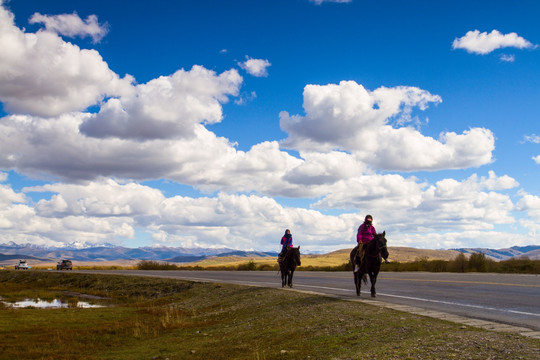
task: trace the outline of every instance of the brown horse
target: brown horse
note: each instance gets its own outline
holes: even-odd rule
[[[361,292],[361,285],[362,279],[367,286],[367,279],[365,279],[365,274],[369,275],[371,286],[371,296],[376,298],[375,282],[376,284],[377,277],[380,270],[382,258],[387,262],[388,257],[387,240],[385,237],[385,232],[374,236],[373,240],[366,244],[365,245],[364,257],[361,262],[361,265],[358,271],[354,271],[355,266],[358,262],[359,258],[359,252],[357,246],[352,250],[350,254],[351,263],[353,264],[354,280],[357,295],[360,296]]]
[[[288,248],[282,260],[279,264],[281,272],[282,283],[282,287],[288,286],[292,288],[292,280],[294,272],[297,266],[301,266],[300,255],[300,246],[295,248]]]

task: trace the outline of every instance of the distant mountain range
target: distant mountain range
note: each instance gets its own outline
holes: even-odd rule
[[[227,257],[231,256],[242,257],[276,257],[278,253],[272,252],[242,251],[224,248],[216,249],[169,247],[152,247],[128,248],[110,245],[106,246],[81,248],[77,247],[42,247],[30,244],[24,245],[10,244],[0,244],[0,263],[17,259],[24,259],[38,261],[57,261],[61,259],[67,259],[92,262],[123,260],[142,260],[163,261],[179,263],[185,263],[198,261],[213,257]],[[467,254],[476,252],[483,253],[489,258],[496,260],[506,260],[512,258],[526,257],[535,260],[540,259],[540,245],[516,246],[504,249],[468,248],[450,249]],[[417,250],[421,253],[421,249]]]
[[[269,256],[277,256],[278,252],[239,251],[237,250],[224,248],[216,249],[208,249],[200,248],[194,249],[178,247],[152,247],[130,248],[115,246],[106,246],[82,248],[76,247],[42,247],[29,244],[25,245],[11,244],[0,244],[0,261],[23,258],[41,261],[57,261],[60,259],[69,259],[79,261],[90,261],[92,262],[122,260],[146,260],[176,262],[193,262],[216,256],[262,257]]]
[[[469,248],[453,249],[462,252],[466,254],[470,254],[476,252],[485,254],[486,256],[495,260],[506,260],[511,258],[515,258],[526,257],[532,260],[536,260],[540,259],[540,245],[530,245],[526,246],[521,247],[517,246],[501,249],[475,248]]]

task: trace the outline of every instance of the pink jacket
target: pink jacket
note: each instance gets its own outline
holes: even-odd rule
[[[357,236],[357,240],[358,244],[362,243],[363,244],[370,242],[375,237],[373,236],[377,234],[375,228],[372,226],[366,227],[365,224],[361,224],[358,230]]]

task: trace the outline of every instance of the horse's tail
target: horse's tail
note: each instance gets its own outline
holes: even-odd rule
[[[364,283],[364,285],[367,285],[368,283],[368,276],[367,274],[363,274],[363,276],[362,280]]]

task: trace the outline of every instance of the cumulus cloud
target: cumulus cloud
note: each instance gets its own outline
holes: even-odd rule
[[[201,66],[194,66],[188,71],[182,69],[169,76],[162,76],[145,84],[137,85],[132,92],[124,96],[110,99],[101,107],[99,113],[91,116],[80,127],[81,132],[88,136],[99,137],[113,137],[142,140],[184,137],[193,137],[195,125],[200,123],[211,124],[222,121],[222,109],[221,104],[228,101],[228,95],[236,96],[243,79],[236,70],[230,70],[218,75],[214,72]]]
[[[247,56],[245,62],[238,63],[241,68],[245,70],[251,75],[257,77],[267,77],[268,75],[267,68],[272,65],[268,60],[264,59],[254,59]]]
[[[431,233],[451,231],[457,229],[464,231],[482,230],[492,230],[495,224],[508,224],[514,222],[510,213],[513,209],[513,204],[509,196],[496,191],[514,188],[519,184],[512,178],[507,176],[497,177],[494,172],[489,172],[489,177],[479,177],[476,173],[462,181],[451,179],[443,179],[431,185],[413,178],[405,178],[399,175],[372,175],[344,181],[331,193],[315,204],[319,207],[337,207],[347,209],[360,209],[371,213],[382,221],[381,226],[391,224],[387,229],[394,233]]]
[[[538,156],[535,156],[532,158],[533,160],[536,164],[540,164],[540,155],[536,155]]]
[[[220,189],[227,191],[257,191],[261,193],[299,195],[306,192],[303,184],[289,184],[284,181],[284,174],[303,163],[301,159],[294,157],[279,149],[278,142],[264,142],[256,145],[246,152],[237,150],[226,138],[218,137],[200,124],[195,126],[194,136],[182,139],[159,139],[143,142],[131,139],[86,137],[79,132],[79,127],[93,115],[85,113],[72,113],[55,118],[40,118],[23,115],[11,115],[3,118],[0,122],[0,168],[13,169],[31,176],[47,176],[69,182],[77,182],[96,179],[102,176],[142,180],[151,179],[170,179],[211,193]]]
[[[540,230],[540,227],[537,226],[540,221],[540,197],[535,195],[530,194],[522,190],[519,194],[521,196],[520,200],[516,203],[515,207],[517,211],[525,213],[528,215],[528,219],[523,219],[520,221],[532,221],[537,223],[535,229]],[[540,236],[540,231],[536,231],[536,234]],[[530,224],[528,227],[531,228]]]
[[[127,216],[136,217],[141,215],[148,216],[153,216],[159,213],[157,207],[165,199],[161,191],[131,182],[121,183],[112,179],[101,178],[97,181],[84,184],[64,184],[60,183],[24,188],[24,192],[48,192],[55,193],[50,200],[39,200],[35,206],[36,214],[45,217],[79,216],[104,217],[108,216],[115,217]]]
[[[520,218],[519,221],[520,226],[528,230],[526,236],[528,240],[527,244],[533,243],[537,243],[540,236],[540,197],[535,195],[530,194],[522,190],[518,193],[521,197],[520,199],[516,204],[515,209],[520,212],[527,215],[526,217]]]
[[[99,23],[96,15],[89,15],[84,21],[79,17],[77,13],[56,15],[53,16],[43,15],[39,13],[34,13],[28,23],[35,24],[44,24],[46,30],[70,37],[83,37],[90,36],[95,44],[98,42],[108,33],[108,24],[99,24]]]
[[[50,32],[27,33],[14,26],[13,14],[0,6],[0,84],[0,99],[6,111],[13,113],[29,114],[41,116],[57,116],[66,112],[82,110],[95,104],[106,96],[117,96],[131,92],[133,78],[129,76],[121,78],[111,70],[96,50],[81,49],[77,46],[63,41],[57,34]]]
[[[317,210],[283,206],[266,196],[219,193],[215,196],[194,198],[181,196],[166,197],[161,191],[130,181],[121,181],[104,178],[79,184],[64,184],[60,183],[24,188],[22,193],[18,193],[6,186],[0,186],[0,233],[4,239],[18,243],[32,242],[45,245],[55,245],[75,239],[87,245],[95,245],[105,242],[128,245],[136,237],[136,229],[145,229],[160,245],[195,247],[228,247],[238,249],[276,250],[280,236],[285,228],[291,228],[298,244],[307,250],[331,250],[352,247],[356,228],[368,208],[375,218],[375,225],[379,231],[388,230],[392,246],[441,247],[464,247],[464,237],[474,234],[475,238],[490,237],[490,244],[501,247],[505,243],[504,236],[494,230],[494,225],[513,223],[509,214],[513,206],[508,196],[494,192],[492,188],[508,188],[517,184],[511,179],[490,173],[488,177],[472,176],[460,182],[452,179],[444,179],[433,185],[417,182],[414,178],[406,179],[396,175],[380,175],[366,176],[355,185],[352,180],[333,194],[347,198],[340,193],[346,188],[359,212],[336,215],[326,215]],[[538,197],[524,194],[517,207],[520,211],[540,210]],[[43,192],[45,197],[36,203],[29,201],[25,194]]]
[[[306,86],[304,90],[304,104],[305,116],[291,116],[286,112],[280,113],[280,124],[282,129],[288,133],[288,138],[282,141],[282,146],[300,150],[322,151],[339,150],[353,153],[359,161],[364,162],[375,169],[411,171],[474,167],[491,162],[494,145],[494,136],[490,130],[481,128],[472,128],[460,134],[449,132],[443,133],[436,139],[422,135],[419,131],[410,126],[403,126],[412,121],[410,115],[414,107],[424,111],[430,103],[441,103],[441,98],[426,91],[413,87],[380,88],[370,92],[355,81],[343,81],[338,84]]]
[[[13,203],[22,203],[26,201],[24,194],[17,193],[11,189],[8,185],[4,185],[0,184],[0,205],[4,206],[8,206],[12,204]]]
[[[46,223],[52,225],[35,232],[43,241],[48,237],[52,238],[65,227],[66,232],[91,244],[88,239],[95,237],[94,242],[106,240],[117,244],[116,236],[133,237],[135,227],[144,228],[154,236],[157,242],[163,245],[195,247],[227,247],[239,249],[257,249],[274,250],[284,228],[289,227],[302,234],[302,245],[307,247],[346,246],[352,235],[354,218],[349,215],[337,216],[328,216],[313,210],[283,207],[271,198],[252,195],[239,195],[220,193],[215,197],[194,198],[178,196],[166,198],[160,191],[132,182],[121,183],[108,178],[84,184],[55,184],[25,188],[24,193],[45,192],[54,194],[49,198],[41,200],[35,205],[24,205],[27,222],[35,224],[34,230]],[[24,225],[11,222],[10,227],[0,228],[0,233],[8,234],[20,230]],[[330,245],[327,239],[333,235],[337,238]],[[102,226],[100,234],[96,233],[98,226]],[[0,209],[0,220],[3,213]]]
[[[538,47],[520,36],[519,36],[514,32],[506,34],[503,34],[497,30],[493,30],[489,33],[485,32],[481,33],[478,29],[473,31],[468,31],[463,37],[454,39],[452,46],[453,49],[464,49],[468,52],[484,55],[492,52],[497,49],[511,47],[522,49],[530,49]]]
[[[0,201],[2,205],[0,209],[0,235],[5,242],[13,242],[21,244],[31,243],[35,245],[54,246],[59,246],[76,241],[90,245],[102,244],[106,242],[117,243],[119,238],[132,237],[134,233],[132,217],[88,216],[72,214],[67,212],[62,216],[51,216],[43,217],[32,203],[28,201],[23,193],[17,193],[10,189],[0,189]],[[67,206],[66,202],[61,203],[56,195],[52,200],[55,206]]]
[[[399,211],[413,207],[419,206],[422,200],[422,189],[427,185],[418,182],[416,178],[405,178],[399,175],[393,174],[384,175],[372,174],[343,179],[334,185],[324,197],[313,204],[314,207],[326,209],[333,208],[349,210],[350,209],[358,209],[367,212],[377,212],[381,214],[385,213],[389,209],[400,209]]]

